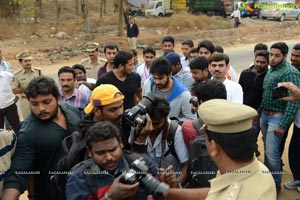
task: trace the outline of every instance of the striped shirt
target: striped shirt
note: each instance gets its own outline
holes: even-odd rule
[[[300,79],[300,74],[298,70],[285,60],[275,67],[276,68],[271,67],[268,71],[265,77],[263,85],[263,96],[262,101],[258,110],[258,112],[260,115],[263,109],[271,111],[280,112],[284,112],[283,118],[279,125],[280,128],[287,130],[292,122],[295,116],[299,103],[295,102],[287,102],[279,100],[273,100],[272,97],[273,87],[277,87],[278,83],[283,82],[292,82],[299,87]]]
[[[2,71],[6,71],[12,73],[13,73],[13,71],[12,67],[10,63],[6,61],[2,61],[1,63],[0,61],[0,67]]]
[[[70,105],[72,105],[80,109],[81,110],[83,110],[89,102],[89,98],[88,95],[82,92],[76,88],[75,88],[73,93],[69,98],[65,98],[63,94],[61,88],[60,91],[60,102],[62,103],[66,103]]]

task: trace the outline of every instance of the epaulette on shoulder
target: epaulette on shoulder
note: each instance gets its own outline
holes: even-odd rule
[[[18,70],[14,72],[15,75],[23,71],[23,69],[22,68],[18,69]]]
[[[79,63],[83,64],[89,61],[89,58],[86,58],[80,61],[82,62]]]
[[[35,70],[41,70],[39,71],[43,70],[39,67],[31,67]]]

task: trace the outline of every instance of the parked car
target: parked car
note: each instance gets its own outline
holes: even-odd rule
[[[260,12],[260,17],[263,19],[271,18],[276,19],[282,22],[283,21],[288,18],[290,19],[294,19],[299,20],[300,16],[300,10],[299,5],[294,4],[296,3],[284,2],[276,2],[278,3],[266,4],[262,4],[262,8]]]

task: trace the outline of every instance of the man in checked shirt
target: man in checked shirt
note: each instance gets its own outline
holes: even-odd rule
[[[263,85],[263,96],[261,104],[257,111],[260,116],[260,125],[263,137],[265,147],[264,149],[265,157],[264,164],[268,167],[272,174],[275,181],[277,192],[277,196],[280,192],[281,187],[282,171],[280,147],[283,138],[294,119],[299,104],[295,102],[285,102],[278,100],[274,100],[272,97],[273,88],[278,86],[278,82],[292,82],[299,87],[300,77],[300,72],[288,62],[286,60],[288,52],[288,46],[283,42],[277,42],[271,46],[269,58],[269,63],[271,67],[265,77]]]

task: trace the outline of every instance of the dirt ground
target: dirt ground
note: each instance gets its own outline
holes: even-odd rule
[[[85,34],[82,27],[84,23],[79,19],[69,14],[64,21],[59,23],[58,30],[54,30],[54,25],[53,18],[42,19],[40,24],[35,24],[31,22],[16,24],[5,23],[0,25],[3,25],[14,30],[11,32],[0,31],[0,47],[2,51],[4,59],[12,63],[15,70],[20,67],[15,59],[16,54],[25,49],[31,50],[33,57],[33,65],[42,68],[45,74],[55,74],[61,66],[76,64],[85,57],[84,46],[86,42],[94,41],[100,43],[100,55],[103,55],[103,47],[107,42],[112,41],[116,42],[122,50],[127,48],[127,39],[124,32],[123,36],[118,36],[117,25],[117,18],[116,14],[110,13],[106,14],[100,22],[95,13],[91,12],[89,20],[91,24],[92,33]],[[228,49],[237,47],[242,45],[253,44],[260,42],[278,41],[282,41],[290,39],[299,39],[300,29],[299,22],[294,20],[282,22],[247,18],[241,20],[241,26],[237,29],[233,29],[233,20],[230,18],[224,19],[219,17],[193,16],[186,13],[179,13],[167,18],[158,18],[152,19],[141,17],[136,17],[136,22],[139,26],[140,32],[138,39],[139,46],[148,45],[155,47],[160,55],[160,47],[161,39],[166,35],[173,35],[176,41],[176,51],[181,52],[180,45],[183,40],[188,39],[192,39],[197,46],[198,41],[205,39],[212,40],[214,44],[223,46]],[[290,133],[286,143],[286,149],[283,156],[283,160],[285,164],[284,168],[283,183],[291,179],[291,173],[288,166],[287,149],[291,134]],[[296,191],[288,191],[282,188],[281,200],[295,200],[296,197],[300,198],[300,194]],[[66,33],[61,37],[55,34],[60,31]],[[262,153],[263,147],[261,140],[259,140],[259,146]],[[21,200],[27,199],[26,194],[21,196]],[[142,52],[142,48],[138,48],[139,56]],[[97,6],[91,10],[94,11],[99,8]],[[262,156],[258,159],[263,160]],[[66,14],[68,10],[66,7]]]

